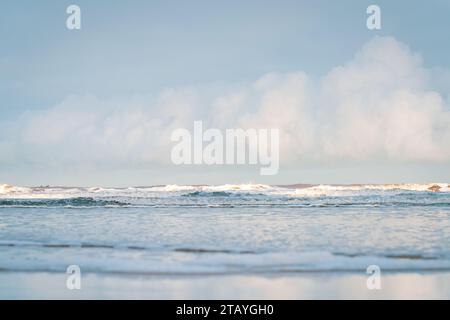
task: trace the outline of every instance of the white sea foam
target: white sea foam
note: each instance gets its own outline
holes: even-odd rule
[[[32,191],[32,189],[30,188],[14,186],[7,184],[0,184],[0,195],[16,194],[31,193]]]
[[[202,191],[248,191],[270,191],[274,189],[274,187],[268,185],[260,184],[254,184],[248,183],[246,184],[230,184],[214,186],[208,186],[202,187]]]
[[[334,196],[355,194],[356,195],[362,192],[379,191],[403,191],[426,192],[450,192],[449,184],[445,183],[430,183],[428,184],[379,184],[357,185],[320,185],[304,188],[298,188],[291,194],[297,196]]]
[[[149,191],[158,192],[170,192],[189,191],[194,190],[198,187],[187,185],[185,186],[181,185],[177,185],[176,184],[172,185],[160,186],[155,187],[145,188]],[[138,190],[140,188],[134,188]]]
[[[22,187],[5,184],[0,185],[0,198],[7,199],[63,199],[81,197],[90,197],[94,198],[111,197],[132,197],[143,198],[175,196],[191,192],[204,192],[202,193],[225,192],[234,194],[247,193],[281,197],[285,196],[292,197],[343,196],[376,193],[394,191],[430,192],[445,193],[450,192],[449,183],[408,184],[378,184],[356,185],[325,185],[303,186],[274,186],[262,184],[257,184],[248,183],[244,184],[206,185],[171,185],[140,187],[118,188],[88,187]]]

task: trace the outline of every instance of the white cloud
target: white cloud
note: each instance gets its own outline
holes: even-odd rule
[[[374,158],[402,161],[447,160],[450,156],[450,142],[448,138],[450,131],[449,111],[439,94],[429,89],[429,72],[423,68],[420,56],[411,52],[406,46],[391,38],[375,38],[364,47],[348,65],[334,69],[323,79],[321,96],[326,114],[321,123],[328,123],[323,135],[323,149],[325,156],[358,159]]]
[[[450,112],[445,100],[430,88],[431,72],[423,67],[421,57],[393,38],[376,37],[368,43],[346,65],[334,68],[317,83],[313,83],[304,72],[270,73],[250,84],[218,89],[208,87],[167,89],[155,95],[139,96],[123,99],[102,100],[92,96],[71,96],[52,108],[27,114],[14,124],[3,128],[3,138],[0,146],[5,152],[0,153],[0,162],[19,161],[51,165],[61,165],[77,163],[121,165],[149,165],[169,162],[171,146],[170,135],[174,129],[183,127],[191,129],[194,120],[203,120],[209,127],[230,128],[280,128],[281,163],[295,165],[304,162],[322,160],[421,162],[450,161]]]

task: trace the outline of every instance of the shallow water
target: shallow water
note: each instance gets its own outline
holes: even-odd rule
[[[450,195],[447,184],[441,184],[438,192],[430,191],[431,185],[334,186],[280,187],[261,185],[193,186],[168,186],[129,188],[23,188],[8,186],[0,187],[0,270],[64,272],[68,265],[77,264],[85,272],[107,273],[114,272],[137,274],[220,274],[310,272],[331,272],[365,271],[367,266],[375,264],[385,271],[450,271]]]

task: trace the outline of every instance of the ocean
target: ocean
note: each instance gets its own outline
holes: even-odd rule
[[[64,274],[69,265],[78,265],[84,274],[109,275],[114,274],[162,277],[181,276],[236,275],[276,275],[319,273],[349,273],[365,275],[368,266],[377,265],[383,273],[422,272],[450,272],[450,189],[448,184],[358,185],[309,185],[275,186],[255,184],[208,186],[181,186],[175,185],[121,188],[53,187],[19,187],[7,185],[0,186],[0,272]]]

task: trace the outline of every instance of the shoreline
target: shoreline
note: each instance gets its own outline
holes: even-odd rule
[[[381,274],[381,290],[369,290],[366,283],[369,275],[362,273],[331,273],[327,272],[317,273],[268,274],[212,275],[182,275],[172,276],[121,274],[108,274],[90,273],[82,274],[80,290],[69,290],[66,286],[68,275],[64,273],[30,272],[0,271],[0,299],[12,300],[19,299],[178,299],[209,299],[213,300],[226,299],[337,299],[450,299],[450,271],[444,272],[386,272]]]

